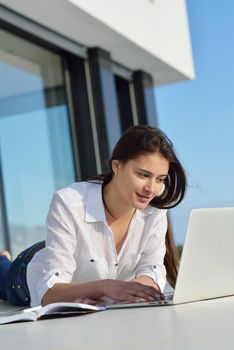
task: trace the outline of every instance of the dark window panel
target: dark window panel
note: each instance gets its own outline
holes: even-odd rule
[[[69,55],[66,60],[69,71],[72,97],[74,114],[75,124],[75,131],[78,147],[79,158],[80,162],[80,166],[81,180],[85,180],[89,179],[97,174],[97,169],[95,155],[93,136],[91,120],[89,103],[86,80],[84,61],[77,56]]]
[[[141,71],[135,71],[133,75],[133,81],[135,97],[136,108],[137,112],[137,116],[139,124],[147,124],[153,126],[157,126],[157,118],[155,102],[153,81],[152,77],[148,73]]]
[[[120,115],[121,129],[123,133],[127,129],[134,124],[132,108],[131,101],[130,92],[129,81],[120,77],[116,76],[115,77],[115,82],[118,101],[119,113]]]
[[[88,50],[91,83],[92,87],[93,101],[96,123],[102,171],[108,171],[108,161],[113,148],[121,133],[119,113],[117,97],[114,78],[112,70],[111,58],[109,53],[99,48],[93,48]]]

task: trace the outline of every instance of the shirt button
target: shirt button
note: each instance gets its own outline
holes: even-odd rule
[[[90,262],[94,262],[95,260],[94,259],[90,259]]]
[[[59,272],[57,272],[56,271],[55,276],[59,276]]]
[[[115,263],[115,267],[119,266],[118,265],[118,263]]]
[[[153,269],[156,269],[158,267],[155,265],[153,265]]]

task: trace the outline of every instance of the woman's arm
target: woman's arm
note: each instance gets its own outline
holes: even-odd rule
[[[144,299],[148,301],[152,301],[158,298],[159,294],[155,287],[149,285],[145,285],[136,281],[131,281],[127,282],[118,280],[105,279],[107,280],[102,280],[89,282],[80,284],[76,283],[57,283],[51,288],[46,292],[42,299],[42,306],[53,302],[62,301],[74,301],[77,299],[83,299],[87,298],[95,300],[99,300],[103,297],[107,297],[112,299],[116,302],[121,301],[136,302],[140,299]]]
[[[93,281],[95,282],[90,282],[81,284],[73,283],[58,283],[54,284],[52,288],[48,289],[48,290],[45,294],[42,299],[42,305],[45,305],[54,302],[58,302],[69,301],[71,302],[78,298],[82,298],[99,299],[102,295],[100,288],[99,281]]]

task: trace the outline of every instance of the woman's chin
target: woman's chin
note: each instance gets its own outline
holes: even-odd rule
[[[149,202],[149,201],[144,202],[146,201],[137,201],[134,206],[136,209],[144,209],[148,206]]]
[[[149,203],[151,199],[138,195],[136,195],[137,199],[136,197],[137,201],[135,202],[137,202],[137,206],[138,206],[143,209],[143,208],[147,207],[147,206]]]

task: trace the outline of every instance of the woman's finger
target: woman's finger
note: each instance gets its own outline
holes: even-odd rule
[[[89,298],[78,298],[74,300],[74,302],[86,304],[92,305],[96,305],[97,303],[97,301]]]

